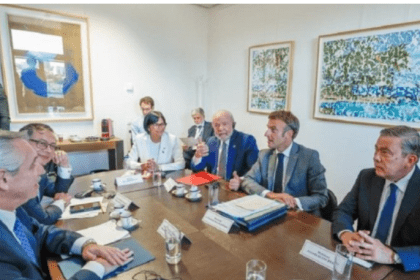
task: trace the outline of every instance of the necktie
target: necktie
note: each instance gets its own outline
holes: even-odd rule
[[[223,141],[222,147],[222,151],[220,156],[219,165],[219,173],[218,175],[224,179],[226,179],[226,154],[227,146],[226,142]]]
[[[397,187],[394,183],[390,184],[391,191],[386,201],[382,210],[377,230],[376,235],[375,237],[380,240],[384,245],[386,242],[391,224],[394,210],[396,201],[396,195]]]
[[[21,245],[31,260],[34,264],[37,264],[37,260],[34,253],[33,249],[30,244],[23,225],[17,217],[16,216],[16,221],[13,229],[16,236],[17,236],[21,243]]]
[[[283,185],[282,187],[283,181],[283,164],[284,154],[280,153],[276,156],[278,157],[277,162],[277,167],[275,176],[274,191],[276,193],[281,193],[283,190]]]
[[[202,125],[198,125],[197,127],[196,125],[196,137],[194,138],[197,138],[201,136],[202,134]]]

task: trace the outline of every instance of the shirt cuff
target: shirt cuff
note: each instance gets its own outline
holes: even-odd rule
[[[77,239],[76,240],[71,248],[70,253],[74,255],[80,255],[82,254],[81,250],[86,241],[90,240],[93,238],[85,237],[81,237]]]
[[[344,230],[340,231],[337,235],[337,236],[341,241],[341,235],[346,232],[353,232],[349,230]]]
[[[271,192],[269,190],[265,190],[263,191],[262,191],[261,195],[262,197],[266,197],[267,194]]]
[[[60,208],[61,212],[64,212],[65,206],[65,201],[62,199],[58,200],[56,200],[50,204],[53,205],[59,208]]]
[[[98,262],[94,261],[89,261],[84,265],[82,269],[88,270],[94,273],[101,279],[102,279],[105,273],[105,269],[103,265]]]
[[[304,211],[300,201],[299,198],[295,198],[296,203],[299,209],[299,210]]]
[[[192,159],[192,160],[195,166],[196,165],[197,165],[201,163],[202,158],[197,158],[195,155]]]
[[[69,179],[71,177],[71,173],[72,169],[71,167],[64,167],[58,166],[57,174],[60,178],[65,179]]]

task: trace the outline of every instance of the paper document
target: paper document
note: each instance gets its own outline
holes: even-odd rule
[[[77,213],[71,214],[70,211],[70,206],[78,205],[88,203],[96,202],[100,202],[102,206],[103,197],[88,197],[90,198],[86,198],[80,199],[72,198],[70,203],[66,208],[63,213],[60,219],[62,220],[69,219],[70,219],[96,217],[98,214],[102,212],[102,210],[103,209],[86,212]]]
[[[198,139],[196,139],[192,137],[187,137],[189,138],[180,138],[180,139],[186,146],[191,147],[192,147],[198,144]]]
[[[243,218],[262,212],[269,211],[275,208],[280,208],[286,206],[283,203],[265,198],[259,196],[255,194],[256,195],[250,195],[237,199],[227,202],[221,203],[213,207],[217,210],[227,214],[232,217],[239,218]]]
[[[124,229],[119,227],[117,228],[115,220],[111,220],[107,222],[100,225],[81,230],[77,231],[77,232],[86,237],[93,238],[98,244],[102,245],[106,245],[117,241],[126,238],[130,237],[130,233]]]

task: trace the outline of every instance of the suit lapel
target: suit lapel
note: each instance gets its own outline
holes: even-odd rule
[[[268,160],[268,168],[267,172],[268,178],[268,190],[273,191],[274,189],[274,177],[276,170],[276,160],[277,156],[275,151],[273,148],[268,154],[266,160]]]
[[[419,168],[415,165],[415,171],[410,179],[399,210],[394,226],[393,235],[391,240],[391,244],[394,239],[404,223],[406,219],[411,212],[413,207],[417,204],[419,200],[420,190],[418,184],[420,181],[420,173]]]
[[[378,214],[380,201],[382,194],[385,182],[385,179],[375,176],[372,181],[372,185],[370,187],[370,205],[368,206],[369,212],[369,226],[370,230],[373,230]]]
[[[292,148],[289,155],[289,160],[287,165],[286,172],[285,180],[283,186],[283,191],[284,193],[290,180],[296,165],[298,158],[298,154],[299,148],[297,144],[293,142],[292,144]]]

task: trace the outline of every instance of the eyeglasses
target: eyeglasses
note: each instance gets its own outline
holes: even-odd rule
[[[44,140],[28,139],[31,141],[35,143],[36,143],[36,145],[39,149],[44,150],[48,148],[48,146],[53,150],[57,150],[58,148],[54,142],[54,144],[50,144]]]
[[[182,280],[182,278],[178,277],[172,278],[166,279],[168,278],[163,278],[159,275],[153,271],[143,270],[133,275],[132,278],[134,280]]]
[[[156,123],[151,125],[154,126],[156,128],[161,128],[166,126],[166,124],[164,123]]]

